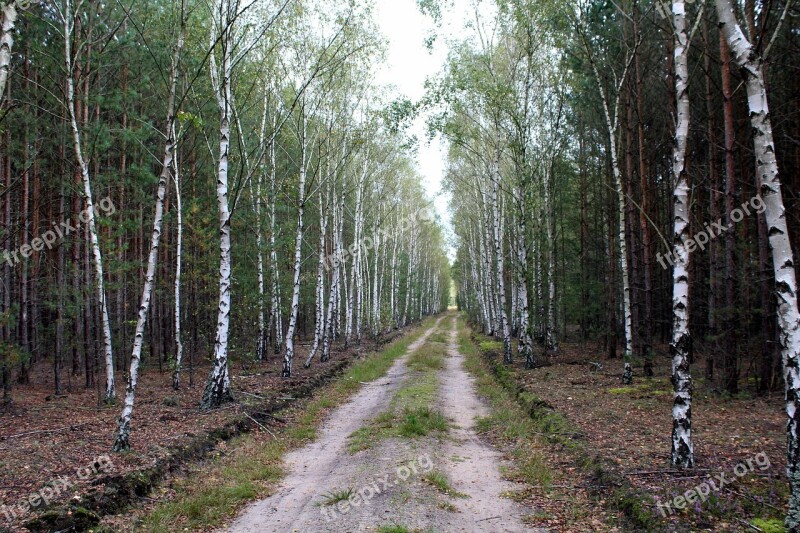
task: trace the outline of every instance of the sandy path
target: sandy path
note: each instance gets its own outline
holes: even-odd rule
[[[473,429],[475,417],[485,414],[485,409],[476,396],[457,349],[455,319],[448,320],[450,332],[446,367],[440,373],[439,407],[455,425],[446,439],[427,438],[414,440],[388,439],[373,448],[350,455],[346,449],[348,436],[387,408],[394,394],[401,386],[407,373],[406,361],[410,353],[422,347],[442,321],[442,317],[396,361],[385,376],[365,386],[351,401],[335,410],[323,425],[316,442],[286,455],[288,474],[275,494],[248,507],[226,531],[241,533],[298,532],[304,533],[374,531],[377,526],[394,523],[426,531],[445,532],[518,532],[535,530],[523,525],[520,519],[526,512],[511,501],[500,497],[501,492],[515,488],[501,479],[499,469],[501,459],[498,453],[479,441]],[[434,469],[445,473],[455,489],[470,496],[463,499],[442,495],[422,480],[424,474]],[[350,503],[341,502],[335,506],[319,506],[325,493],[353,489]]]
[[[521,522],[522,516],[531,513],[507,498],[498,497],[504,492],[522,488],[502,479],[499,467],[504,461],[499,452],[480,441],[474,429],[476,417],[486,416],[489,412],[486,406],[480,401],[475,392],[472,378],[463,367],[464,359],[458,349],[457,332],[453,317],[445,369],[440,375],[440,409],[455,423],[450,432],[451,439],[447,440],[442,447],[440,468],[445,471],[454,489],[470,497],[463,499],[458,499],[451,502],[459,510],[452,531],[522,532],[547,531],[526,526]]]

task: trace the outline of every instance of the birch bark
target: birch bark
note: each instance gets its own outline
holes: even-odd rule
[[[792,247],[789,237],[783,200],[763,71],[763,59],[744,35],[734,13],[731,0],[717,0],[716,6],[721,30],[727,41],[734,60],[744,73],[757,167],[757,176],[760,193],[764,205],[775,278],[775,288],[778,304],[777,310],[785,385],[785,398],[787,417],[787,474],[791,492],[785,525],[790,532],[800,529],[800,439],[797,432],[800,421],[800,314],[798,310],[796,273]],[[785,19],[790,3],[787,2],[781,21]]]
[[[18,15],[15,2],[11,2],[0,9],[0,14],[3,18],[0,21],[0,101],[6,95],[5,91],[9,73],[13,43],[13,38],[12,33],[14,29]]]
[[[95,288],[101,315],[103,350],[105,360],[106,380],[104,399],[105,403],[113,403],[116,398],[116,390],[115,386],[111,329],[105,292],[103,262],[95,220],[95,210],[88,164],[84,157],[83,153],[80,129],[78,125],[75,97],[75,87],[72,51],[72,39],[74,35],[74,18],[77,14],[73,15],[71,0],[66,0],[63,16],[64,29],[67,96],[67,104],[71,125],[73,146],[80,172],[86,209],[80,214],[88,219],[88,230],[91,247],[95,273]]]
[[[288,328],[285,343],[285,350],[281,377],[290,378],[295,348],[294,341],[299,310],[300,282],[302,258],[302,243],[304,228],[304,216],[308,155],[308,148],[306,136],[307,119],[305,113],[305,104],[301,110],[302,116],[300,130],[301,158],[300,175],[298,186],[298,214],[295,241],[293,276],[293,289]]]
[[[175,368],[173,376],[173,389],[178,390],[180,387],[180,379],[182,371],[183,357],[183,348],[181,324],[181,289],[182,267],[183,226],[182,203],[181,187],[179,170],[180,166],[176,152],[174,159],[173,175],[175,187],[176,201],[177,230],[176,243],[176,258],[174,290],[174,294],[175,306],[174,310],[176,355]]]
[[[137,319],[123,410],[118,421],[118,434],[112,449],[117,452],[130,449],[129,441],[132,415],[134,405],[145,325],[150,304],[163,223],[164,203],[167,185],[174,163],[176,139],[175,130],[175,105],[179,62],[184,43],[186,0],[182,4],[180,29],[172,59],[166,122],[167,141],[165,145],[160,176],[157,189],[154,219],[147,267]]]
[[[223,50],[221,66],[217,65],[214,59],[215,31],[212,26],[210,43],[212,49],[210,71],[218,109],[220,113],[218,174],[216,187],[219,217],[220,255],[219,278],[219,295],[213,366],[207,382],[201,402],[201,408],[208,409],[219,406],[234,399],[230,387],[230,374],[228,362],[228,349],[231,302],[231,278],[232,274],[231,237],[231,217],[228,196],[228,181],[229,165],[231,106],[232,97],[231,80],[233,64],[231,5],[225,0],[219,3],[221,33],[220,42]]]
[[[510,330],[506,308],[506,300],[504,274],[504,266],[503,243],[500,225],[501,215],[499,201],[500,176],[499,165],[499,157],[494,161],[492,192],[492,202],[494,246],[497,271],[496,274],[496,289],[499,296],[499,306],[500,328],[503,336],[504,354],[504,363],[511,363],[513,360],[511,350],[511,340]]]
[[[673,319],[672,341],[670,347],[672,358],[672,379],[674,390],[671,461],[673,466],[688,468],[694,467],[692,435],[691,404],[692,380],[689,368],[689,349],[690,345],[689,318],[689,253],[685,243],[689,237],[690,220],[689,203],[689,189],[685,166],[685,158],[690,121],[690,104],[688,90],[689,73],[688,64],[689,41],[686,30],[685,0],[676,0],[672,2],[673,23],[675,90],[677,101],[675,144],[673,155],[674,210],[673,251],[674,260],[673,277],[673,297],[672,301]]]
[[[274,343],[275,355],[280,355],[283,347],[283,332],[280,276],[278,266],[276,242],[276,230],[277,226],[276,211],[277,187],[277,163],[275,142],[272,142],[269,149],[270,153],[270,185],[269,204],[270,220],[269,243],[270,250],[271,292],[270,323],[274,325],[275,330]],[[278,125],[276,116],[273,120],[273,136]]]
[[[313,359],[318,351],[322,342],[324,333],[326,326],[324,322],[326,317],[325,310],[325,298],[324,279],[326,259],[326,238],[328,222],[328,218],[324,203],[322,188],[320,187],[318,198],[319,204],[319,215],[320,231],[318,249],[318,262],[316,286],[315,292],[316,296],[315,309],[315,336],[311,350],[304,364],[304,368],[309,368]]]

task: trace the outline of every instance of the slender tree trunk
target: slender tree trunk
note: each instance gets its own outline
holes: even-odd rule
[[[67,105],[71,123],[74,151],[80,171],[83,187],[85,209],[82,213],[88,220],[88,229],[94,262],[96,295],[101,309],[103,333],[103,343],[106,371],[106,385],[103,399],[107,403],[113,403],[116,398],[111,330],[104,285],[103,263],[95,221],[95,209],[92,193],[88,164],[83,155],[80,131],[76,112],[75,91],[72,50],[72,40],[74,33],[74,23],[71,0],[67,0],[64,15],[65,57],[67,94]]]
[[[628,267],[628,253],[626,241],[626,198],[622,180],[622,175],[618,160],[616,134],[618,127],[618,113],[620,94],[620,89],[626,77],[627,67],[621,78],[614,103],[613,110],[609,106],[609,102],[602,84],[602,79],[594,62],[591,62],[600,94],[609,138],[609,149],[613,175],[616,188],[618,207],[618,230],[619,262],[622,278],[624,327],[625,335],[625,357],[630,356],[633,352],[633,332],[631,302],[631,291]]]
[[[231,91],[232,61],[232,26],[231,14],[226,11],[232,8],[224,1],[220,10],[223,14],[221,23],[226,25],[223,29],[220,41],[223,48],[222,65],[218,68],[212,58],[211,73],[213,86],[220,115],[220,131],[217,189],[217,198],[219,214],[220,255],[219,278],[219,295],[213,366],[207,382],[201,402],[201,408],[208,409],[219,406],[234,399],[230,387],[230,372],[228,362],[228,349],[231,303],[231,279],[232,275],[231,238],[231,217],[228,198],[228,181],[229,165],[231,105],[232,95]],[[212,28],[211,47],[215,45],[215,36]]]
[[[176,202],[177,230],[175,259],[174,304],[174,335],[176,350],[175,367],[173,375],[173,389],[177,391],[180,387],[180,380],[182,371],[183,359],[183,348],[181,324],[181,288],[182,266],[183,228],[181,187],[179,169],[180,171],[180,164],[178,158],[177,145],[173,161],[174,167],[173,177],[175,186]]]
[[[723,100],[724,133],[725,137],[725,171],[726,175],[725,192],[725,217],[728,230],[725,234],[725,280],[724,345],[721,365],[723,388],[734,395],[738,390],[737,358],[738,342],[737,338],[736,299],[735,230],[732,226],[731,214],[735,208],[736,174],[735,148],[736,144],[733,108],[733,89],[730,62],[731,63],[730,49],[723,33],[720,31],[720,54]]]
[[[319,196],[320,231],[318,249],[318,260],[317,279],[315,292],[316,296],[315,307],[315,332],[313,344],[309,354],[304,364],[304,368],[309,368],[313,360],[323,341],[323,336],[326,329],[325,297],[324,280],[326,257],[326,238],[328,222],[328,218],[324,204],[322,187],[320,187]]]
[[[333,269],[329,294],[329,300],[327,309],[327,313],[324,319],[321,362],[325,362],[329,361],[331,345],[336,335],[336,316],[338,308],[338,297],[340,281],[340,269],[339,258],[342,258],[341,252],[339,226],[339,221],[341,214],[338,208],[338,202],[335,179],[334,178],[331,188],[331,202],[333,214],[332,226],[333,240]]]
[[[671,458],[672,465],[687,468],[694,466],[691,426],[692,379],[689,368],[689,352],[691,340],[689,329],[689,251],[685,243],[689,238],[690,219],[689,198],[689,186],[687,181],[685,160],[690,121],[690,104],[688,91],[689,77],[688,61],[689,45],[686,28],[685,0],[674,0],[672,6],[674,30],[674,45],[675,85],[677,100],[677,116],[673,162],[674,203],[673,268],[673,332],[670,350],[672,357],[672,380],[674,388],[672,445]]]
[[[277,187],[277,163],[275,142],[272,142],[269,147],[270,155],[270,190],[269,203],[270,219],[269,244],[270,248],[271,294],[270,323],[274,324],[275,331],[274,346],[275,355],[280,355],[283,347],[283,327],[281,307],[280,277],[277,256],[276,233],[277,222],[276,215]],[[277,116],[273,120],[273,135],[276,135]]]
[[[293,358],[295,349],[294,338],[296,332],[299,308],[301,267],[302,253],[302,242],[304,227],[305,188],[308,156],[307,152],[306,125],[305,109],[303,107],[300,130],[301,156],[300,178],[298,186],[298,214],[295,244],[294,259],[293,293],[287,334],[286,334],[284,358],[282,372],[282,377],[289,378],[291,374]]]
[[[511,348],[511,336],[506,307],[506,296],[504,276],[504,261],[502,233],[500,228],[501,212],[499,195],[500,183],[499,155],[494,162],[492,181],[492,202],[494,247],[496,264],[497,269],[496,276],[496,285],[499,298],[500,327],[503,335],[504,355],[504,362],[508,364],[513,363],[513,358]]]
[[[785,525],[790,532],[800,529],[800,440],[798,436],[798,425],[800,420],[800,321],[797,299],[797,287],[795,264],[787,226],[766,91],[763,75],[763,62],[743,33],[736,19],[730,0],[717,0],[717,12],[722,32],[732,52],[734,61],[744,72],[750,118],[754,133],[754,148],[757,164],[757,178],[764,207],[776,283],[775,290],[778,300],[778,319],[785,384],[788,447],[787,458],[787,472],[791,493]]]
[[[118,434],[112,449],[117,452],[130,449],[130,441],[131,421],[138,378],[138,373],[147,314],[150,304],[156,269],[163,222],[164,206],[167,185],[174,162],[176,141],[175,134],[175,105],[179,63],[184,41],[185,15],[187,0],[183,0],[181,15],[181,27],[172,60],[166,122],[167,141],[165,145],[160,176],[157,189],[154,219],[147,268],[135,330],[130,369],[127,384],[124,406],[118,422]]]
[[[556,307],[556,263],[555,259],[556,249],[556,245],[554,231],[554,206],[552,205],[553,185],[554,178],[552,168],[547,174],[543,184],[544,192],[544,214],[546,230],[548,270],[547,275],[548,284],[547,313],[545,335],[545,345],[546,349],[552,352],[558,352],[558,346],[555,305]]]
[[[517,233],[517,269],[518,297],[520,309],[518,340],[518,353],[525,358],[526,368],[530,369],[534,368],[536,363],[530,331],[529,311],[530,307],[529,300],[528,281],[526,272],[528,265],[528,257],[526,241],[527,236],[526,223],[526,211],[524,206],[526,199],[522,190],[518,191],[520,206]]]
[[[13,38],[12,33],[14,29],[18,15],[15,2],[11,2],[0,9],[0,100],[6,93],[6,86],[8,78],[13,44]]]

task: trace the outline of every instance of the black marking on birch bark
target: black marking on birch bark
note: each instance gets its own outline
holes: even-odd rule
[[[772,237],[776,235],[783,235],[784,231],[778,227],[774,225],[770,227],[769,232],[769,237]]]
[[[624,370],[622,378],[623,384],[628,385],[632,383],[633,379],[633,371],[630,363],[624,363]]]
[[[788,283],[784,281],[777,281],[776,284],[776,292],[782,295],[787,295],[794,298],[794,293]]]

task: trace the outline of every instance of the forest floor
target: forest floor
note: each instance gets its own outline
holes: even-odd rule
[[[196,460],[189,459],[150,491],[131,496],[132,507],[109,514],[90,532],[376,531],[380,533],[486,531],[582,532],[651,531],[779,531],[788,493],[783,468],[785,439],[782,395],[724,397],[698,379],[693,409],[696,470],[679,472],[669,467],[671,397],[668,358],[657,359],[654,379],[637,378],[632,386],[621,386],[617,361],[602,361],[604,368],[594,371],[588,363],[600,360],[601,350],[595,345],[563,343],[559,355],[530,371],[520,362],[502,365],[499,342],[471,331],[454,312],[420,324],[376,353],[377,345],[334,354],[332,362],[297,370],[295,379],[281,380],[277,361],[250,368],[235,367],[232,380],[240,403],[206,414],[197,409],[202,386],[172,392],[168,373],[147,372],[138,397],[131,453],[110,454],[117,408],[93,408],[95,391],[49,399],[46,386],[19,389],[13,411],[0,417],[0,496],[5,506],[67,480],[65,491],[56,490],[60,501],[102,489],[107,476],[137,472],[154,464],[176,445],[253,414],[252,432],[218,441]],[[256,413],[266,397],[285,400],[265,419]],[[315,386],[308,398],[290,397],[303,384]],[[675,498],[694,490],[696,501],[688,505]],[[3,531],[21,531],[19,518]],[[707,495],[701,492],[710,480],[717,482]],[[94,464],[95,471],[80,479]]]
[[[480,354],[461,318],[453,312],[421,325],[381,353],[357,362],[343,375],[319,390],[314,397],[280,413],[283,423],[230,441],[217,457],[212,457],[176,478],[137,509],[103,521],[109,532],[191,531],[196,532],[355,532],[400,533],[423,532],[561,532],[620,531],[612,523],[613,515],[600,511],[584,493],[546,499],[531,497],[531,486],[550,480],[556,467],[542,449],[533,449],[533,421],[480,364]],[[505,427],[511,432],[508,438],[496,439],[492,428]],[[556,520],[549,511],[560,514]]]
[[[346,365],[367,353],[382,348],[377,343],[365,340],[360,346],[331,351],[331,361],[324,363],[315,362],[308,370],[301,367],[309,347],[299,346],[291,379],[280,378],[281,362],[274,356],[262,364],[234,363],[231,370],[233,391],[238,402],[216,410],[202,412],[198,408],[209,366],[194,367],[194,384],[175,391],[171,388],[171,371],[146,368],[139,379],[131,440],[132,450],[122,454],[111,453],[120,406],[98,406],[98,394],[96,390],[73,385],[73,391],[56,397],[52,390],[52,378],[49,369],[41,368],[31,376],[31,384],[14,388],[14,403],[0,415],[0,531],[25,531],[20,526],[48,504],[77,501],[88,494],[102,494],[104,483],[111,478],[120,479],[158,464],[176,449],[196,443],[209,435],[209,445],[220,428],[234,428],[233,435],[263,406],[266,400],[291,405],[295,392],[309,390],[341,372]],[[118,394],[124,394],[124,377],[117,375]],[[185,371],[183,383],[188,383],[189,377]],[[73,383],[83,377],[72,377]]]
[[[745,389],[736,397],[723,396],[704,380],[695,378],[693,412],[693,436],[696,468],[680,472],[670,467],[670,449],[672,394],[669,359],[664,356],[655,360],[655,377],[648,379],[637,377],[631,386],[621,385],[622,360],[603,360],[601,347],[585,344],[561,343],[559,355],[549,358],[545,365],[528,371],[519,357],[512,366],[501,364],[502,344],[477,333],[473,337],[492,368],[503,376],[508,388],[515,388],[517,399],[531,407],[531,414],[538,419],[543,436],[550,444],[550,457],[562,463],[562,471],[571,473],[531,491],[534,498],[562,497],[564,492],[587,491],[596,502],[631,518],[635,528],[651,531],[781,531],[789,492],[785,472],[785,411],[780,391],[768,396],[755,396]],[[603,491],[603,484],[620,486],[620,491]],[[590,363],[600,361],[604,367],[594,371]],[[599,470],[609,474],[598,480]]]

